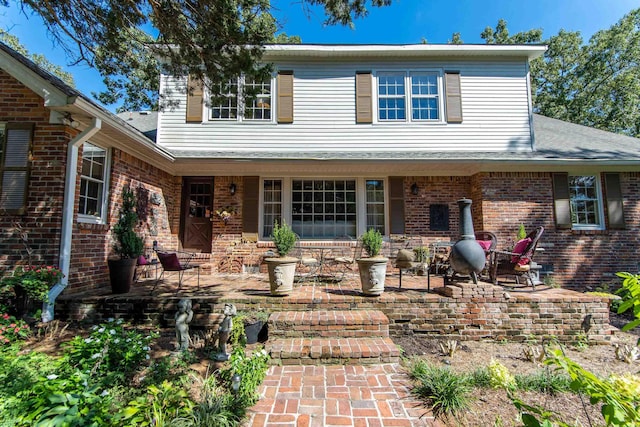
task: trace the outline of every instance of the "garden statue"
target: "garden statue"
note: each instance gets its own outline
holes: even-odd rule
[[[227,303],[224,308],[224,318],[221,324],[218,329],[218,335],[217,352],[215,356],[215,360],[220,361],[224,361],[228,360],[230,355],[226,351],[226,344],[229,338],[231,331],[233,327],[233,322],[232,318],[236,315],[237,311],[235,305]]]
[[[193,318],[192,303],[191,299],[183,298],[177,303],[178,310],[175,315],[176,341],[176,349],[181,351],[188,350],[190,338],[189,333],[189,324]]]

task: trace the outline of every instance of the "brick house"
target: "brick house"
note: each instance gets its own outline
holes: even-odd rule
[[[110,225],[115,224],[121,187],[129,185],[139,194],[147,252],[154,240],[164,247],[197,251],[209,257],[208,268],[214,273],[221,270],[221,261],[240,240],[251,242],[258,253],[269,246],[268,238],[274,219],[285,219],[306,242],[327,241],[346,235],[355,237],[372,226],[388,236],[397,234],[419,236],[426,242],[458,238],[458,198],[471,197],[475,230],[495,231],[502,246],[514,239],[520,223],[528,230],[544,225],[540,262],[562,286],[581,290],[614,280],[615,271],[636,271],[640,220],[640,140],[535,115],[531,106],[528,61],[545,52],[541,46],[457,45],[358,46],[291,45],[266,47],[265,59],[275,64],[272,79],[256,82],[242,78],[230,83],[222,102],[210,104],[205,90],[189,79],[161,75],[161,90],[173,103],[158,114],[131,114],[118,117],[0,43],[0,165],[1,214],[0,272],[28,261],[22,237],[26,232],[34,263],[59,264],[67,274],[68,292],[109,286],[106,260],[111,250]],[[229,221],[221,221],[215,213],[224,209],[233,213]],[[257,95],[249,97],[243,89],[250,86]]]

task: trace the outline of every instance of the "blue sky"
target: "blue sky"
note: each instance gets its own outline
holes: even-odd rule
[[[424,38],[430,43],[447,43],[453,32],[460,32],[464,43],[483,43],[480,34],[486,26],[494,27],[500,18],[506,19],[510,33],[542,27],[544,38],[557,34],[560,29],[580,31],[586,41],[596,31],[608,28],[632,9],[640,7],[640,0],[447,0],[393,0],[392,6],[372,9],[368,17],[357,21],[354,29],[342,27],[327,27],[323,25],[322,9],[312,9],[309,14],[304,13],[300,0],[272,0],[272,4],[278,9],[276,15],[284,25],[282,30],[290,35],[299,35],[304,43],[398,44],[418,43]],[[44,54],[54,63],[65,66],[68,62],[62,49],[54,44],[47,34],[41,21],[36,16],[25,16],[13,2],[10,7],[0,9],[0,24],[2,28],[17,36],[30,52]],[[101,77],[94,71],[82,65],[65,68],[74,75],[77,88],[88,95],[101,88]]]

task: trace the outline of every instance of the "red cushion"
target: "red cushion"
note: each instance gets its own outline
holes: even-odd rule
[[[164,269],[170,271],[180,270],[181,266],[177,254],[173,253],[163,253],[159,252],[158,257]]]
[[[513,249],[513,253],[523,254],[527,247],[531,244],[532,240],[531,238],[526,238],[517,242]],[[527,265],[530,261],[529,257],[512,256],[511,263],[517,263],[521,265]]]
[[[138,257],[137,264],[140,265],[144,265],[148,264],[148,262],[145,256],[141,255]]]
[[[483,249],[486,252],[490,250],[492,243],[492,241],[491,240],[485,241],[487,240],[477,240],[477,242]]]

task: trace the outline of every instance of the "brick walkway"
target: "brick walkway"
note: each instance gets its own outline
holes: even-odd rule
[[[347,426],[360,427],[432,427],[440,425],[422,403],[414,398],[409,391],[410,380],[399,364],[379,364],[366,366],[350,365],[307,366],[273,366],[268,370],[266,379],[259,390],[262,398],[250,411],[250,417],[245,427],[343,427]]]

